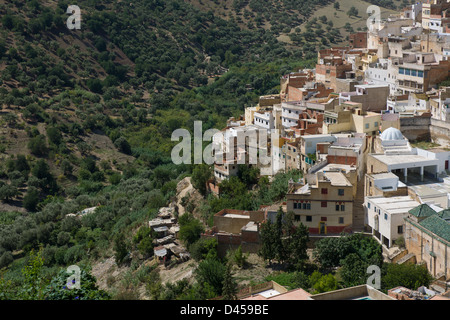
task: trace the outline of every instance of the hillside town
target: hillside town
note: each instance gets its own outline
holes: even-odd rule
[[[297,181],[290,180],[286,201],[263,207],[258,211],[224,210],[214,215],[214,227],[201,236],[217,238],[220,250],[241,246],[244,252],[257,252],[259,245],[259,226],[265,220],[273,221],[280,207],[284,213],[293,212],[295,221],[308,227],[310,238],[336,236],[342,233],[361,233],[373,236],[382,246],[385,260],[394,263],[412,263],[425,265],[436,281],[432,289],[422,288],[416,292],[403,288],[394,288],[386,295],[366,285],[312,296],[301,289],[287,291],[271,282],[258,290],[249,289],[241,295],[242,299],[300,299],[305,300],[351,298],[416,300],[432,298],[449,300],[450,268],[450,104],[450,87],[438,86],[450,77],[450,2],[442,0],[431,0],[410,5],[397,14],[371,24],[367,32],[358,32],[350,36],[347,46],[319,50],[315,69],[299,70],[280,77],[280,93],[261,96],[257,105],[246,107],[240,119],[230,118],[222,132],[224,149],[234,148],[239,156],[214,165],[214,179],[208,182],[209,191],[220,196],[220,182],[238,174],[239,160],[245,159],[245,164],[259,168],[262,175],[272,177],[279,172],[300,170],[304,176]],[[260,131],[269,132],[268,152],[273,160],[268,164],[250,162],[251,144],[237,144],[237,136]],[[277,131],[278,137],[269,134]]]

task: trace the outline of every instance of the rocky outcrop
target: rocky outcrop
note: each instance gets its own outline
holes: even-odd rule
[[[204,200],[202,195],[193,186],[191,182],[191,177],[186,177],[180,181],[177,185],[177,190],[176,197],[175,201],[170,204],[171,208],[172,206],[178,214],[180,216],[187,212],[192,212],[195,216],[197,212],[198,205]]]

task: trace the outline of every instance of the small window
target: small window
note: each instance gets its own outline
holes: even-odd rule
[[[343,196],[344,194],[344,189],[338,189],[338,194],[339,196]]]
[[[398,226],[397,231],[398,234],[403,234],[403,226]]]
[[[377,212],[377,209],[375,205],[374,210],[374,212]]]
[[[310,210],[311,209],[311,205],[312,204],[308,203],[306,205],[307,210]]]
[[[386,212],[384,215],[384,219],[387,220],[388,220],[388,216]]]
[[[366,129],[369,129],[369,123],[366,123],[365,126]]]
[[[306,221],[308,222],[312,222],[312,216],[306,216]]]
[[[328,189],[326,188],[322,188],[321,190],[321,194],[328,194]]]
[[[339,217],[339,224],[344,224],[344,217]]]
[[[378,127],[378,122],[374,122],[374,127]]]
[[[339,204],[336,204],[335,209],[337,211],[339,211]]]
[[[294,218],[295,221],[300,221],[300,215],[295,215]]]
[[[345,205],[341,205],[341,211],[345,211]]]
[[[371,203],[368,203],[367,206],[369,210],[371,206]]]
[[[327,207],[327,202],[326,201],[322,201],[321,203],[321,207]]]
[[[297,209],[298,204],[295,202],[293,204],[293,208],[296,209]]]

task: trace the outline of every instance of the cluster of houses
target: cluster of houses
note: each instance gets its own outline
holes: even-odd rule
[[[294,211],[295,221],[308,226],[311,236],[323,237],[348,232],[364,232],[370,234],[381,243],[387,254],[391,253],[391,248],[401,246],[399,260],[425,264],[434,277],[445,282],[450,280],[450,179],[449,175],[450,143],[450,87],[438,87],[440,83],[450,78],[450,3],[445,0],[428,0],[408,6],[398,14],[372,24],[367,32],[358,32],[350,37],[348,46],[319,50],[316,68],[301,70],[280,77],[280,93],[260,97],[258,105],[245,108],[245,114],[238,119],[230,117],[221,142],[226,150],[233,148],[237,155],[222,163],[214,163],[214,179],[217,187],[210,190],[220,195],[220,182],[237,174],[241,163],[258,167],[262,175],[273,176],[279,172],[301,170],[304,176],[298,181],[290,181],[285,201],[261,208],[254,212],[226,210],[216,214],[214,227],[203,236],[217,238],[224,249],[240,245],[249,252],[257,251],[259,225],[264,220],[273,219],[280,208],[285,212]],[[252,145],[243,140],[237,144],[237,137],[251,132],[268,133],[268,142],[264,150],[271,158],[269,165],[252,158]],[[415,141],[439,142],[442,146],[425,149],[413,146]]]
[[[149,225],[156,237],[154,240],[154,258],[160,263],[168,265],[169,261],[182,262],[190,259],[190,255],[188,252],[178,239],[178,235],[180,228],[174,215],[174,207],[163,207],[160,208],[156,218],[149,221]]]

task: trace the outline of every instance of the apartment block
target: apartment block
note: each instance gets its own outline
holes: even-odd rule
[[[318,135],[309,135],[301,136],[299,144],[300,150],[299,160],[300,162],[300,169],[307,173],[308,168],[315,163],[316,159],[315,160],[316,154],[316,148],[318,143],[329,142],[334,142],[337,140],[336,136],[329,134],[320,134]]]
[[[359,32],[349,35],[349,44],[350,48],[367,48],[367,32]]]
[[[367,84],[363,85],[355,85],[355,92],[341,92],[339,95],[339,100],[340,104],[347,102],[353,102],[362,104],[362,110],[365,111],[379,112],[386,109],[387,101],[388,96],[389,98],[390,89],[388,84],[379,85],[373,84]]]
[[[325,112],[322,132],[325,134],[330,134],[344,132],[352,132],[363,133],[369,136],[375,136],[377,133],[381,124],[381,115],[380,113],[364,111],[362,103],[349,102],[345,102],[336,107],[334,111],[329,111]]]
[[[403,64],[398,66],[397,87],[399,93],[403,93],[426,92],[449,77],[450,65],[450,61],[445,60],[437,62],[435,59],[435,55],[431,53],[419,53],[411,52],[404,55]]]
[[[382,244],[389,248],[393,245],[395,240],[404,235],[405,231],[405,227],[404,218],[408,215],[408,211],[420,205],[420,203],[408,196],[399,196],[387,197],[370,196],[365,198],[364,204],[365,216],[365,226],[371,231],[373,236]]]
[[[310,234],[338,234],[344,231],[350,231],[352,226],[353,208],[353,187],[343,173],[339,172],[317,172],[306,177],[304,181],[298,183],[290,182],[288,192],[286,196],[286,210],[295,212],[295,222],[300,222],[309,228]]]
[[[353,71],[352,65],[346,61],[343,56],[346,49],[344,48],[333,48],[331,49],[326,49],[318,51],[318,62],[316,65],[316,82],[320,82],[324,84],[328,87],[336,91],[336,78],[346,78],[346,72]]]
[[[224,209],[214,215],[214,226],[201,235],[202,238],[215,238],[218,242],[218,254],[221,256],[225,256],[226,252],[231,249],[237,249],[240,245],[243,252],[257,252],[260,246],[259,239],[259,224],[266,219],[263,211],[249,211],[228,209]]]

